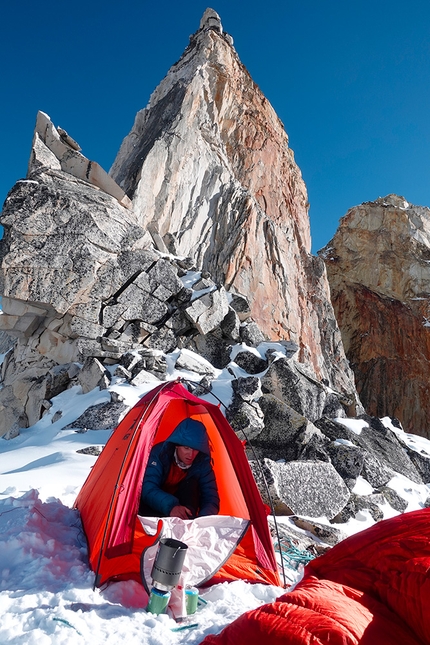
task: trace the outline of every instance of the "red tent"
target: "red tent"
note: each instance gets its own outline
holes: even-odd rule
[[[76,499],[75,507],[79,509],[88,543],[90,565],[96,574],[96,587],[112,579],[140,579],[140,558],[144,549],[154,542],[154,537],[146,534],[137,516],[142,482],[150,450],[154,444],[166,440],[181,420],[189,417],[204,422],[211,446],[213,465],[220,498],[220,515],[239,517],[249,521],[247,530],[234,552],[211,579],[210,583],[238,579],[280,585],[274,550],[268,526],[266,510],[253,478],[242,444],[217,406],[196,397],[178,382],[168,382],[160,385],[145,395],[130,411],[112,434]]]

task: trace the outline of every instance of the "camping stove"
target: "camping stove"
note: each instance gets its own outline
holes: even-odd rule
[[[166,538],[161,540],[152,569],[151,574],[153,585],[150,595],[147,610],[157,614],[164,613],[170,599],[170,592],[176,586],[179,580],[188,546],[184,543],[172,538]]]
[[[181,541],[171,538],[166,538],[161,540],[157,554],[152,568],[151,575],[153,582],[153,586],[162,591],[169,591],[175,587],[179,581],[187,549],[187,545]]]

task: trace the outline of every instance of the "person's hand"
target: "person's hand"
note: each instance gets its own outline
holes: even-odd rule
[[[190,519],[192,516],[192,511],[186,507],[181,505],[178,505],[173,507],[170,513],[171,518],[172,517],[177,517],[186,520],[186,519]]]

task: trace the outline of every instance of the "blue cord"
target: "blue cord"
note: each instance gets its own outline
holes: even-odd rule
[[[306,550],[301,550],[294,546],[289,538],[282,538],[275,546],[275,551],[279,552],[284,563],[292,569],[297,570],[300,564],[306,564],[316,557]]]

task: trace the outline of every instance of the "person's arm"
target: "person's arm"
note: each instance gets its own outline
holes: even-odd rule
[[[200,510],[197,516],[217,515],[219,510],[220,501],[215,477],[209,458],[205,458],[201,465],[201,472],[199,480],[200,490]]]
[[[152,450],[149,458],[142,486],[141,499],[143,503],[149,506],[162,517],[166,517],[170,516],[172,509],[179,505],[179,500],[175,496],[163,491],[161,487],[165,477],[164,468],[159,456],[160,447],[156,446]]]

